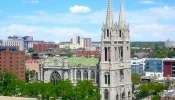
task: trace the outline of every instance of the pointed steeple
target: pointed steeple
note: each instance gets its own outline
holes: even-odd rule
[[[124,4],[124,0],[121,0],[120,9],[119,16],[119,20],[118,24],[122,27],[124,27],[125,23],[125,13]]]
[[[106,23],[107,27],[112,27],[113,23],[113,19],[112,6],[112,0],[108,0],[108,6],[106,19]]]

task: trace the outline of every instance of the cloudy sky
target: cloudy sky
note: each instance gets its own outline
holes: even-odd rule
[[[24,35],[34,36],[34,40],[57,41],[61,42],[64,41],[69,41],[72,36],[78,35],[82,37],[90,37],[94,41],[100,41],[101,31],[102,25],[105,21],[107,5],[107,0],[2,0],[0,4],[0,39],[5,39],[11,35],[26,36]],[[130,31],[132,41],[164,41],[168,39],[175,40],[175,0],[125,0],[126,19],[130,26],[131,33]],[[118,13],[120,4],[120,0],[113,0],[113,4],[114,18],[117,23],[118,20]]]

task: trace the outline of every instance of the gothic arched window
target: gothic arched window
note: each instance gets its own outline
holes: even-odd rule
[[[76,73],[76,79],[77,81],[81,80],[81,74],[80,70],[77,70]]]
[[[104,99],[107,100],[109,99],[109,92],[106,88],[104,91]]]
[[[88,72],[85,70],[83,73],[83,80],[88,80]]]
[[[123,92],[122,95],[122,99],[125,99],[125,92]]]
[[[124,70],[122,69],[120,69],[120,77],[123,78],[124,76]]]
[[[119,37],[122,37],[122,32],[123,31],[119,30]]]
[[[107,29],[107,37],[109,37],[109,29]]]
[[[58,80],[62,79],[61,78],[60,74],[56,71],[55,71],[51,74],[51,78],[50,79],[52,84],[56,85]]]
[[[93,71],[91,71],[91,79],[94,83],[95,81],[95,72]]]
[[[128,95],[128,97],[131,97],[131,94],[129,90]]]
[[[105,76],[105,84],[110,84],[110,77],[109,73],[105,73],[104,78]]]

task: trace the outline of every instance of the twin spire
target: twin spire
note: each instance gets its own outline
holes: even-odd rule
[[[106,23],[107,27],[112,27],[113,23],[113,19],[112,6],[112,0],[108,0],[108,6],[106,19]],[[120,27],[124,27],[125,23],[125,15],[124,4],[124,0],[121,0],[120,9],[119,16],[119,20],[118,24]]]
[[[107,27],[112,27],[113,23],[113,19],[112,6],[112,0],[108,0],[108,5],[107,12],[106,21]]]

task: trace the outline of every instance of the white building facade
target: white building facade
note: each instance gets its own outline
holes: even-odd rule
[[[121,3],[119,17],[119,22],[114,24],[113,22],[112,5],[112,0],[108,0],[108,6],[106,19],[106,23],[103,25],[102,32],[101,42],[102,46],[101,55],[101,59],[100,63],[99,68],[100,80],[99,85],[101,97],[101,100],[132,100],[132,87],[131,76],[130,57],[130,42],[129,27],[125,22],[124,6],[124,2],[125,1],[121,0]]]
[[[92,43],[91,38],[83,38],[79,36],[74,36],[73,38],[72,36],[71,42],[64,42],[60,44],[60,48],[68,48],[73,49],[86,48],[91,48]]]
[[[24,50],[24,40],[22,39],[14,39],[16,40],[12,39],[8,39],[10,40],[5,40],[4,42],[4,46],[18,46],[19,48],[19,50]]]
[[[131,61],[131,71],[138,74],[142,76],[145,75],[145,59],[147,58],[138,59],[140,58],[132,58]]]
[[[91,80],[95,85],[97,82],[97,70],[96,66],[90,65],[89,66],[80,64],[70,64],[70,63],[67,56],[58,56],[60,57],[55,57],[49,60],[49,59],[42,61],[41,62],[39,66],[38,80],[45,83],[52,82],[50,83],[56,84],[55,82],[58,80],[63,79],[67,79],[71,80],[71,82],[75,85],[80,80]]]

